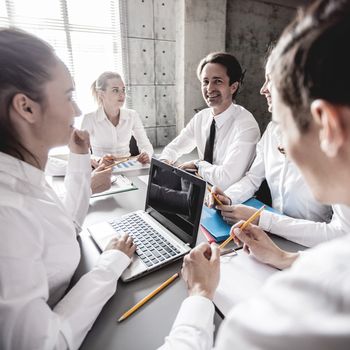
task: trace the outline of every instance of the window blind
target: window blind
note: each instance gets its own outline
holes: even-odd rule
[[[7,27],[14,26],[34,34],[50,43],[55,49],[57,54],[65,63],[73,76],[76,87],[75,97],[82,112],[86,113],[96,109],[90,90],[91,83],[104,71],[109,70],[119,72],[128,84],[128,78],[126,36],[126,16],[124,0],[100,0],[96,1],[76,0],[0,0],[0,27]]]

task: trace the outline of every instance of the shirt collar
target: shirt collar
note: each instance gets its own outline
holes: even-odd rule
[[[45,174],[43,171],[27,163],[5,153],[0,152],[0,160],[1,168],[0,172],[2,172],[10,175],[12,178],[22,180],[20,181],[25,181],[35,186],[42,186],[46,184]]]
[[[108,120],[108,118],[102,106],[98,108],[97,113],[97,121],[100,122],[106,120]],[[127,116],[124,109],[122,107],[120,110],[120,121],[122,120],[126,120],[127,118]]]
[[[220,128],[223,126],[228,119],[232,118],[233,111],[234,107],[234,105],[232,102],[231,104],[226,110],[221,113],[217,115],[215,115],[215,122],[217,127]],[[213,114],[212,115],[214,118]]]

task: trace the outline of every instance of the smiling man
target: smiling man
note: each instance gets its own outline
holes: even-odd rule
[[[260,137],[259,127],[252,114],[241,106],[233,103],[243,79],[242,69],[236,58],[228,53],[218,52],[209,54],[198,65],[197,74],[200,81],[203,97],[209,107],[197,113],[181,132],[163,151],[160,158],[171,163],[176,161],[179,157],[190,152],[197,146],[199,159],[181,164],[180,167],[186,170],[197,171],[206,181],[225,189],[242,178],[255,156],[255,146]]]

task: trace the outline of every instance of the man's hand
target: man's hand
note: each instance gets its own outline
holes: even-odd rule
[[[179,168],[183,170],[190,170],[194,171],[198,170],[195,164],[195,161],[188,161],[190,162],[185,162],[179,165]]]
[[[210,245],[207,243],[202,243],[191,250],[189,254],[185,256],[181,273],[186,283],[190,295],[198,295],[206,297],[211,300],[212,300],[219,282],[220,272],[220,252],[218,246],[215,244]]]
[[[240,204],[238,205],[222,205],[224,206],[217,205],[216,208],[217,209],[221,211],[221,214],[224,220],[230,224],[233,224],[241,220],[246,220],[250,218],[257,210],[257,209],[244,205]],[[251,223],[257,226],[259,222],[259,218],[257,218]]]
[[[87,131],[83,130],[74,129],[71,135],[68,145],[69,148],[72,153],[81,154],[85,154],[89,153],[90,142],[89,138],[89,134]]]
[[[143,152],[137,157],[137,161],[143,164],[145,164],[150,163],[150,159],[149,155],[145,152]]]
[[[263,263],[270,265],[279,269],[282,269],[290,267],[300,254],[298,253],[291,253],[283,250],[278,247],[262,229],[254,225],[250,225],[243,231],[239,228],[243,223],[243,221],[236,224],[232,229],[235,236],[234,240],[237,243],[243,242],[243,249],[249,254],[254,256],[258,260]]]

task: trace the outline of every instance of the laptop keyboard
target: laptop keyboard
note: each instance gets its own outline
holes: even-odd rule
[[[180,251],[146,222],[137,214],[133,214],[119,221],[115,220],[110,222],[113,228],[119,233],[122,231],[128,233],[132,238],[137,247],[136,249],[136,253],[147,267],[151,267],[159,264],[166,260],[169,260],[180,253]]]

